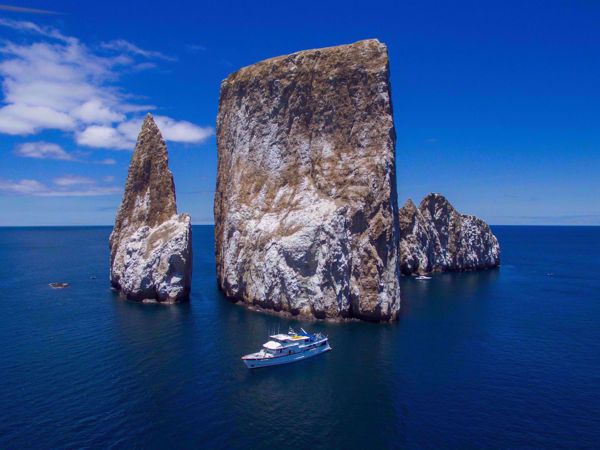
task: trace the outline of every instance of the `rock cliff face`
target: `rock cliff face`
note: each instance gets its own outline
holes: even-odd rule
[[[423,273],[439,271],[461,271],[491,268],[500,265],[500,248],[497,240],[486,223],[477,217],[460,214],[441,194],[429,194],[422,201],[418,209],[410,199],[400,210],[400,242],[401,270],[403,274]]]
[[[110,277],[112,286],[128,299],[139,301],[154,301],[172,303],[189,300],[192,263],[191,234],[191,218],[186,214],[177,215],[175,189],[172,174],[168,167],[167,148],[159,130],[149,113],[144,120],[130,165],[123,200],[117,215],[113,231],[110,236],[111,266]]]
[[[391,104],[387,48],[376,39],[348,45],[300,52],[267,60],[239,70],[222,82],[217,123],[218,175],[215,203],[215,224],[217,275],[220,288],[231,299],[277,311],[328,319],[353,318],[375,321],[386,321],[396,318],[400,305],[398,246],[399,242],[395,166],[395,135]]]

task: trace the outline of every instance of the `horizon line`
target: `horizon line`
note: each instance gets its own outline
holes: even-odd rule
[[[0,228],[84,228],[101,227],[105,228],[114,227],[114,225],[102,224],[91,224],[83,225],[65,224],[63,225],[0,225]],[[491,227],[500,227],[504,226],[509,227],[600,227],[600,224],[550,224],[487,224]],[[196,223],[191,226],[215,226],[214,222],[209,223],[207,222]]]

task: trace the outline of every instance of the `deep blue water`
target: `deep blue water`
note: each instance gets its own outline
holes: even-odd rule
[[[194,227],[194,270],[192,304],[175,306],[143,305],[121,301],[108,289],[108,228],[0,228],[0,288],[3,309],[0,318],[0,448],[65,448],[70,447],[159,448],[186,447],[292,449],[341,448],[599,448],[600,439],[600,227],[493,227],[501,243],[503,263],[499,270],[476,273],[438,275],[427,283],[404,278],[402,315],[398,324],[304,324],[250,311],[224,300],[215,286],[212,226]],[[270,331],[285,330],[291,325],[329,333],[333,352],[297,364],[249,372],[238,358],[260,347]],[[46,283],[67,280],[71,288],[52,291]]]

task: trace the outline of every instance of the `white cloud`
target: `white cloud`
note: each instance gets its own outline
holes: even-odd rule
[[[133,149],[134,141],[133,143],[125,136],[116,129],[109,126],[97,125],[93,125],[86,128],[82,131],[76,134],[76,140],[77,144],[95,148],[100,148],[121,149],[126,150]]]
[[[132,43],[123,39],[119,39],[101,43],[100,46],[105,49],[110,50],[127,53],[140,56],[151,59],[157,58],[170,61],[174,61],[177,59],[156,51],[152,51],[143,49]]]
[[[106,158],[106,159],[95,161],[96,164],[105,165],[116,165],[116,160],[111,158]]]
[[[117,78],[115,69],[129,61],[122,58],[104,58],[94,55],[89,49],[74,38],[64,38],[57,42],[47,41],[21,45],[7,42],[0,49],[0,74],[5,105],[0,108],[0,132],[8,134],[22,135],[33,134],[45,129],[56,129],[66,131],[73,131],[85,124],[110,122],[125,119],[122,111],[123,95],[110,83]],[[43,36],[49,36],[50,32],[39,32]]]
[[[14,152],[17,156],[29,158],[42,159],[48,159],[70,161],[76,160],[73,156],[67,152],[58,145],[54,143],[40,141],[38,142],[30,142],[19,145],[15,148]]]
[[[58,177],[53,179],[53,183],[58,186],[63,186],[88,185],[97,183],[93,179],[86,177],[75,175],[64,175],[66,176]]]
[[[147,61],[140,62],[139,58],[147,58],[167,60],[171,58],[158,52],[145,50],[125,40],[116,40],[100,44],[104,49],[112,51],[109,55],[100,53],[73,37],[66,36],[56,30],[29,22],[0,19],[0,26],[35,35],[39,40],[25,44],[6,41],[0,47],[0,77],[2,81],[3,100],[0,104],[0,133],[23,136],[32,135],[44,130],[58,130],[71,133],[78,144],[94,148],[119,149],[133,149],[142,120],[138,114],[156,108],[152,105],[131,103],[134,95],[117,86],[121,72],[147,69],[155,64]],[[212,127],[202,127],[187,121],[179,121],[166,116],[157,116],[156,121],[167,141],[199,144],[214,133]]]
[[[34,23],[26,21],[19,21],[7,19],[0,18],[0,26],[11,28],[15,30],[29,32],[37,34],[59,40],[67,42],[73,39],[64,35],[58,31],[53,28],[39,26]]]
[[[17,103],[15,104],[10,104],[0,109],[0,133],[15,135],[27,135],[36,133],[43,129],[56,129],[65,131],[73,129],[75,125],[74,120],[67,114],[45,106],[34,106],[23,103]]]
[[[178,121],[166,116],[155,116],[154,118],[157,125],[161,131],[165,140],[169,141],[185,143],[200,143],[204,141],[208,138],[213,135],[214,131],[212,127],[201,127],[187,121]]]
[[[69,182],[69,176],[57,178],[54,180],[56,187],[50,187],[36,180],[30,179],[24,179],[15,181],[9,180],[0,180],[0,193],[28,196],[47,197],[80,197],[103,196],[120,194],[122,189],[112,186],[98,186],[94,180],[81,178],[80,182]],[[71,176],[73,180],[78,177]]]
[[[59,144],[41,141],[20,144],[15,147],[14,152],[16,156],[27,158],[55,160],[102,165],[116,165],[117,161],[112,158],[108,158],[96,160],[86,158],[90,152],[74,152],[70,153],[65,151]]]
[[[6,181],[0,180],[0,192],[12,193],[24,195],[34,195],[47,189],[44,185],[39,182],[35,180],[28,179],[24,179],[15,182],[11,181]]]
[[[85,123],[111,123],[124,120],[126,115],[115,111],[98,99],[92,99],[73,109],[72,112],[73,116]]]
[[[143,117],[139,117],[118,124],[115,128],[108,126],[101,126],[95,125],[87,127],[76,135],[76,142],[80,145],[99,148],[105,148],[133,150],[143,121]],[[154,116],[154,119],[164,139],[168,141],[182,143],[193,143],[198,144],[203,142],[215,133],[213,127],[202,127],[187,121],[178,121],[166,116]]]

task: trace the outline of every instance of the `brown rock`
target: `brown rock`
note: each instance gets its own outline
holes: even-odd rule
[[[141,301],[155,301],[171,303],[188,300],[190,291],[192,262],[191,241],[191,223],[188,214],[177,215],[175,189],[172,174],[168,167],[167,147],[151,115],[149,113],[144,120],[130,165],[123,200],[117,215],[114,228],[110,238],[111,260],[111,285],[129,299]]]
[[[300,52],[267,60],[239,70],[222,82],[217,124],[218,176],[215,200],[215,228],[218,283],[226,295],[232,299],[287,313],[331,319],[356,317],[364,320],[385,321],[396,318],[400,305],[398,242],[398,224],[395,171],[395,135],[391,105],[387,48],[376,40],[368,40],[349,45]]]
[[[460,214],[443,195],[431,193],[424,198],[417,209],[410,199],[400,210],[400,242],[401,270],[403,274],[423,273],[445,271],[457,271],[476,270],[497,267],[500,263],[500,250],[498,242],[488,225],[482,220],[474,216]]]

